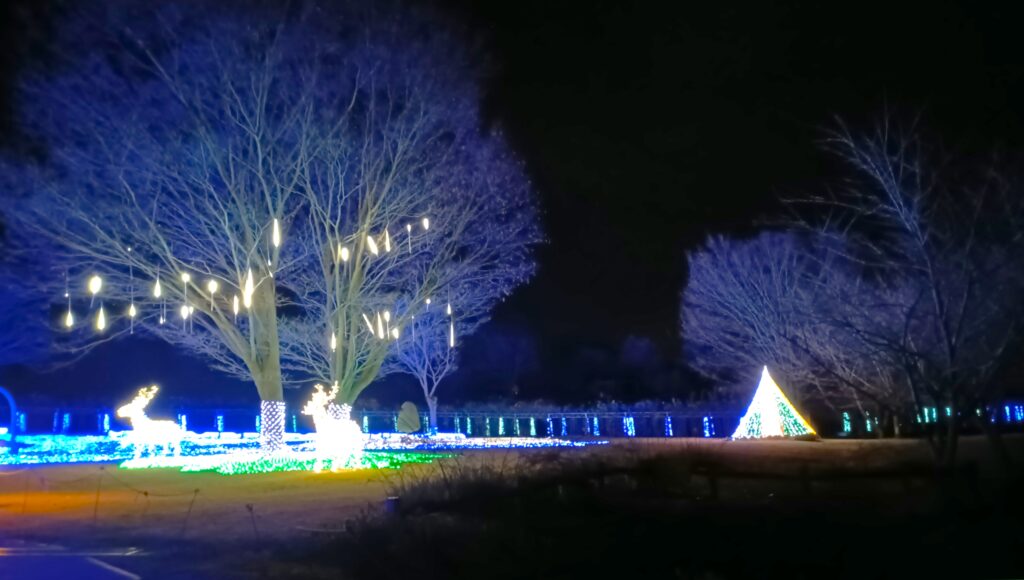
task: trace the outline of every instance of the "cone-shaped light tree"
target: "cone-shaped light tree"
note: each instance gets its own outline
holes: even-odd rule
[[[795,408],[770,375],[767,367],[764,366],[760,382],[749,406],[732,437],[739,438],[795,437],[815,434],[815,432]]]

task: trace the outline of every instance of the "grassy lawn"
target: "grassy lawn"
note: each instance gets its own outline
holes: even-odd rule
[[[685,578],[950,576],[963,577],[1019,577],[1024,575],[1024,513],[1013,480],[995,476],[984,440],[968,438],[963,445],[964,471],[938,477],[930,467],[927,449],[918,441],[739,441],[678,439],[626,441],[578,450],[478,451],[430,464],[332,474],[286,473],[229,476],[162,470],[130,471],[95,465],[50,467],[0,472],[0,534],[77,547],[139,547],[145,556],[118,560],[117,565],[151,578],[596,578],[648,576]],[[1024,437],[1007,439],[1019,465],[1024,463]],[[401,496],[396,513],[384,514],[381,505],[388,494]]]

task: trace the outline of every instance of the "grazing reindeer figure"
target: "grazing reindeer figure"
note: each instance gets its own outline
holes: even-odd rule
[[[331,391],[325,392],[322,385],[317,384],[310,400],[303,408],[302,413],[312,416],[316,430],[317,458],[314,471],[322,471],[323,459],[330,459],[335,470],[361,459],[364,443],[363,433],[357,424],[350,419],[351,407],[347,405],[336,406],[333,402],[339,388],[336,382]]]
[[[134,445],[136,458],[141,457],[144,450],[148,449],[150,455],[155,455],[157,447],[163,447],[165,452],[172,455],[177,455],[180,451],[180,447],[184,432],[177,423],[167,420],[152,420],[145,415],[145,408],[152,400],[159,389],[156,385],[146,388],[140,389],[134,399],[128,404],[121,407],[117,410],[117,416],[128,419],[132,426],[132,432],[129,439]]]

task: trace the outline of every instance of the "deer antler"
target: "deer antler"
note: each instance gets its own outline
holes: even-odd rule
[[[333,401],[336,397],[339,390],[339,386],[336,380],[333,385],[332,390],[328,394],[328,401]]]

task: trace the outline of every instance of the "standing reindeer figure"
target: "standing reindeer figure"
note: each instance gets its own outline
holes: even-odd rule
[[[163,447],[166,454],[176,455],[180,453],[181,441],[184,435],[183,431],[177,423],[167,420],[152,420],[145,415],[145,407],[152,401],[159,389],[156,385],[146,388],[140,389],[133,400],[117,410],[117,416],[128,419],[132,426],[132,432],[129,439],[134,446],[136,459],[141,457],[144,450],[148,449],[150,455],[155,455],[158,447]]]
[[[330,459],[334,470],[359,461],[362,455],[364,443],[363,433],[357,424],[350,419],[351,407],[347,405],[336,406],[333,402],[339,388],[336,382],[330,392],[325,392],[322,385],[317,384],[310,400],[303,408],[301,413],[312,416],[316,431],[317,459],[314,469],[321,472],[324,459]]]

